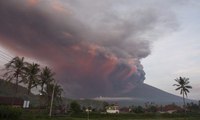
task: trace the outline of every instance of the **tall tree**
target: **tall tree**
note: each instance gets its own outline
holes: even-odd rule
[[[174,90],[178,91],[176,90],[180,90],[180,94],[181,94],[183,98],[183,104],[185,109],[185,95],[187,98],[187,93],[189,93],[189,90],[187,89],[192,89],[192,86],[189,85],[189,78],[181,77],[177,78],[174,80],[178,83],[173,85],[173,86],[177,86],[178,87]]]
[[[39,83],[39,75],[40,69],[38,64],[37,63],[33,63],[31,64],[27,64],[26,71],[26,79],[25,84],[29,85],[27,86],[28,94],[30,94],[31,89],[35,87],[37,87],[37,86]]]
[[[54,100],[54,104],[60,104],[58,103],[62,102],[62,94],[63,90],[60,85],[53,83],[55,84],[47,84],[47,85],[44,89],[44,91],[42,91],[43,98],[45,99],[47,105],[49,106],[50,105],[53,91],[54,89],[54,97],[53,95]]]
[[[3,76],[5,80],[9,81],[10,82],[14,81],[15,83],[15,91],[17,94],[18,90],[18,84],[22,82],[23,82],[23,81],[25,77],[25,68],[26,68],[25,66],[26,62],[24,62],[24,57],[21,58],[17,56],[18,57],[15,57],[10,61],[6,64],[5,65],[5,69],[6,71]]]
[[[41,88],[41,92],[43,92],[44,88],[44,86],[46,86],[51,83],[54,79],[54,77],[53,79],[54,74],[51,70],[51,69],[46,66],[46,67],[42,69],[40,76],[40,82]]]

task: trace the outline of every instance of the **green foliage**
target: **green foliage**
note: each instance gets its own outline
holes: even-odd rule
[[[21,117],[22,113],[22,110],[20,108],[16,108],[9,106],[0,106],[0,119],[13,120],[17,120]]]
[[[90,115],[90,120],[182,120],[186,119],[184,118],[185,116],[187,120],[199,120],[200,118],[200,114],[196,113],[194,114],[188,113],[187,115],[180,113],[175,113],[171,114],[167,113],[162,114],[160,113],[136,113],[138,114],[132,113],[124,113],[114,114],[110,114],[95,112],[91,112]],[[43,111],[36,109],[26,109],[25,111],[24,109],[21,117],[20,120],[50,120],[48,119],[55,120],[87,120],[87,113],[83,112],[78,113],[74,114],[70,114],[59,116],[56,115],[49,118],[48,114],[48,111]]]
[[[43,92],[42,91],[42,96],[41,96],[45,102],[46,104],[44,105],[49,106],[50,106],[52,95],[54,89],[54,97],[53,95],[54,98],[53,105],[57,106],[62,104],[62,95],[61,97],[62,93],[63,90],[60,85],[56,84],[48,84],[45,88]]]
[[[198,120],[200,117],[200,115],[198,114],[189,114],[186,116],[184,114],[176,113],[171,114],[167,113],[162,114],[158,113],[138,113],[136,114],[132,113],[128,113],[122,114],[124,113],[114,114],[106,114],[96,113],[92,112],[91,114],[90,112],[90,119],[93,120],[135,120],[133,119],[139,120],[137,119],[141,120],[145,120],[149,119],[150,120],[156,120],[154,119],[161,120],[184,120],[184,117],[188,118],[186,119],[189,120]],[[87,114],[85,113],[79,113],[77,114],[73,114],[70,116],[70,120],[71,118],[75,119],[74,118],[82,120],[87,119]]]
[[[70,104],[70,111],[73,113],[80,113],[81,112],[81,108],[80,104],[76,101],[72,101]]]
[[[157,112],[157,106],[152,102],[148,102],[146,103],[145,104],[146,112],[155,113]]]
[[[188,112],[191,112],[194,113],[192,112],[197,113],[200,111],[200,106],[192,102],[191,103],[187,103],[186,109],[187,107]]]
[[[133,112],[138,113],[144,113],[145,111],[143,107],[142,106],[138,106],[133,108]]]

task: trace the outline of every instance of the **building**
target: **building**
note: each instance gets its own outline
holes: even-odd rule
[[[119,113],[119,106],[117,105],[111,105],[106,107],[106,112],[109,113]]]
[[[169,114],[176,112],[184,110],[181,108],[181,107],[174,104],[170,104],[165,106],[161,108],[158,109],[160,109],[159,112],[160,113],[171,113]]]
[[[14,107],[23,107],[24,100],[20,98],[14,97],[6,97],[0,96],[0,105],[10,105]]]

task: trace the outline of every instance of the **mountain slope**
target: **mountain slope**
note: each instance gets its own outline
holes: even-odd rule
[[[0,80],[0,96],[4,96],[11,97],[16,96],[15,91],[15,85],[12,83],[7,82],[3,80]],[[18,86],[18,92],[17,96],[23,96],[27,94],[27,89],[21,86]]]
[[[144,100],[155,101],[167,101],[172,102],[172,101],[176,102],[177,101],[181,101],[182,99],[181,97],[168,93],[152,86],[146,84],[142,84],[138,86],[130,92],[123,95],[124,96],[129,96],[139,98]]]
[[[183,99],[182,101],[182,97],[177,96],[164,91],[149,85],[145,84],[140,84],[140,85],[133,89],[133,90],[116,97],[103,97],[95,98],[93,99],[98,100],[105,101],[113,103],[114,102],[120,104],[122,106],[139,105],[143,105],[148,102],[152,102],[156,104],[164,104],[162,105],[174,103],[178,105],[182,105]],[[197,102],[197,101],[186,99],[186,102]]]
[[[0,79],[0,96],[3,97],[17,97],[21,98],[25,100],[29,100],[31,101],[31,105],[36,106],[34,105],[38,104],[38,96],[35,95],[31,93],[28,95],[27,94],[27,90],[26,88],[22,86],[18,86],[18,91],[16,95],[15,89],[15,85],[12,83],[10,83]]]

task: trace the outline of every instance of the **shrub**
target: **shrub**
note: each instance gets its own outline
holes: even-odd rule
[[[80,104],[76,101],[72,101],[70,104],[70,111],[73,113],[78,114],[76,113],[81,113],[81,108]]]
[[[0,106],[0,119],[12,120],[16,120],[20,118],[22,114],[22,110],[20,108],[16,108],[9,106]]]

